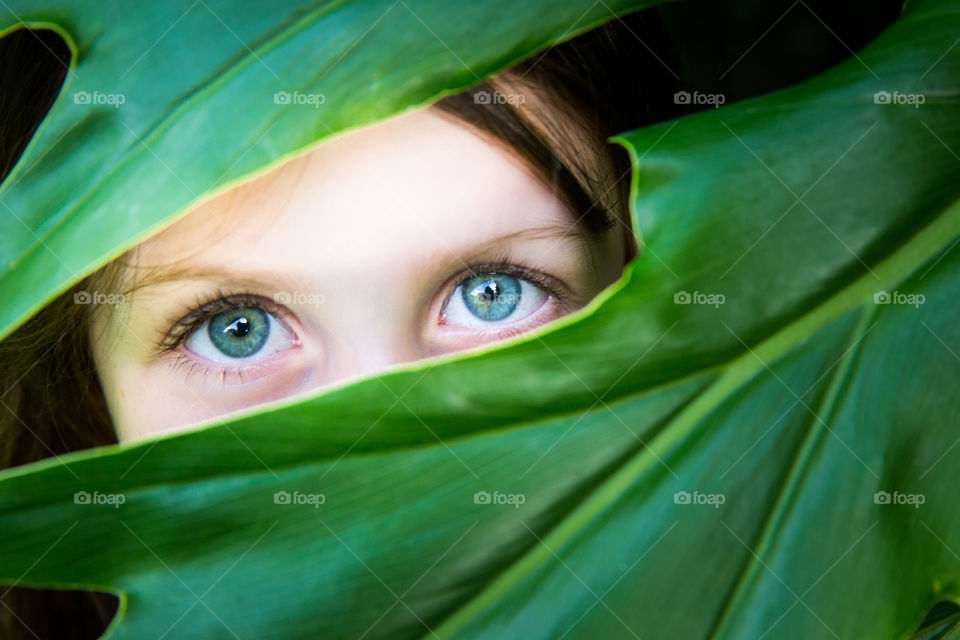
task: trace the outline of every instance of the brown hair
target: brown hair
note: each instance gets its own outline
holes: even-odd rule
[[[655,87],[659,63],[654,63],[636,32],[644,33],[647,42],[654,35],[643,18],[634,13],[550,49],[466,91],[440,99],[434,107],[470,125],[517,152],[543,180],[552,186],[578,216],[576,223],[599,235],[617,223],[625,225],[624,263],[631,259],[637,251],[628,211],[630,161],[624,150],[606,143],[607,137],[656,120],[649,94],[667,95],[669,89]],[[57,298],[0,343],[0,469],[116,441],[88,341],[93,305],[76,304],[73,296],[82,291],[111,291],[119,284],[119,261],[113,261]],[[0,84],[24,90],[3,92],[0,138],[0,170],[7,175],[55,98],[64,78],[70,49],[54,32],[20,29],[0,41]],[[116,599],[105,594],[0,587],[0,634],[4,638],[96,638],[104,630],[116,607]],[[510,96],[522,96],[522,104],[509,104]],[[59,612],[55,619],[46,613],[51,607]]]

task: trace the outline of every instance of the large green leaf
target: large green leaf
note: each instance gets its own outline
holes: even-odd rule
[[[430,361],[191,433],[53,460],[5,473],[0,483],[0,579],[34,585],[87,585],[122,593],[125,609],[110,638],[172,637],[755,638],[901,638],[910,635],[934,601],[960,599],[960,517],[951,492],[957,481],[960,327],[957,323],[960,200],[960,91],[960,0],[916,0],[898,22],[854,58],[810,82],[767,96],[624,135],[635,162],[634,216],[646,247],[618,284],[577,315],[490,352]],[[276,504],[277,491],[325,495],[322,506]],[[76,491],[124,495],[123,505],[74,504]],[[925,96],[920,108],[874,100],[877,91]],[[476,503],[477,491],[523,496],[523,505]],[[923,496],[923,505],[876,503],[879,492]],[[725,296],[723,305],[677,304],[683,293]],[[682,504],[682,491],[723,504]],[[894,304],[874,304],[880,291],[895,292]],[[901,304],[907,294],[923,294],[922,305]]]
[[[182,0],[145,5],[114,0],[80,3],[61,0],[20,0],[4,3],[0,16],[0,33],[27,25],[57,29],[69,43],[75,55],[61,94],[21,160],[0,190],[0,292],[0,337],[81,276],[169,222],[172,216],[255,173],[264,171],[325,138],[431,101],[464,87],[556,41],[570,37],[628,10],[657,4],[665,0],[612,0],[603,2],[534,0],[521,3],[491,0],[459,6],[433,0],[372,0],[363,2],[300,0],[279,3]],[[294,105],[274,102],[277,91],[323,96],[323,103]]]

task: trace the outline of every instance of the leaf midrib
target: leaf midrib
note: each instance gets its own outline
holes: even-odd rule
[[[960,235],[960,200],[957,200],[919,232],[874,267],[872,271],[831,296],[820,305],[787,325],[754,348],[728,363],[727,369],[668,424],[613,476],[596,487],[577,508],[558,521],[542,541],[500,571],[484,590],[450,612],[440,625],[422,638],[451,638],[486,608],[497,601],[536,568],[553,557],[546,547],[559,553],[567,544],[659,460],[669,456],[669,451],[692,431],[702,419],[765,368],[764,362],[775,362],[837,317],[869,301],[879,285],[892,286],[905,279]]]
[[[820,426],[817,416],[824,415],[823,423],[830,425],[840,390],[846,383],[852,368],[852,363],[863,349],[866,342],[862,339],[869,330],[868,322],[876,314],[876,309],[865,308],[861,318],[850,332],[846,351],[838,362],[816,411],[810,410],[812,414],[806,434],[792,456],[789,470],[772,506],[758,529],[757,543],[753,545],[753,553],[747,554],[743,567],[728,592],[728,597],[716,617],[706,640],[715,640],[725,628],[737,605],[742,601],[753,578],[760,570],[761,561],[773,544],[775,536],[780,530],[792,501],[804,479],[803,473],[811,461],[816,444],[826,437],[826,428]]]

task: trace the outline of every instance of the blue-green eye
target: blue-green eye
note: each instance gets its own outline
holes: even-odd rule
[[[268,314],[261,309],[250,307],[240,307],[217,314],[208,319],[207,330],[212,345],[225,355],[232,358],[242,358],[250,356],[260,351],[266,343],[270,333],[270,323]]]
[[[467,279],[461,286],[461,294],[466,308],[478,318],[487,321],[497,321],[506,318],[516,310],[520,302],[521,286],[519,280],[506,274],[489,273],[479,274]]]
[[[444,323],[472,327],[479,327],[490,324],[504,324],[522,320],[540,307],[549,295],[538,286],[526,280],[502,273],[491,272],[473,275],[462,282],[452,295],[443,312]]]
[[[193,352],[213,362],[224,363],[240,359],[262,358],[290,347],[293,341],[290,331],[268,312],[261,308],[250,306],[237,306],[211,316],[185,340],[184,345]]]

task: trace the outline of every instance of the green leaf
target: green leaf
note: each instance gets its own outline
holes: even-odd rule
[[[958,478],[956,416],[960,414],[960,327],[955,320],[960,285],[960,164],[960,46],[960,0],[914,0],[899,21],[855,57],[813,80],[780,92],[622,136],[633,157],[635,221],[646,247],[621,280],[585,310],[494,350],[428,361],[303,400],[249,412],[227,424],[138,444],[83,453],[6,472],[0,481],[0,579],[33,585],[87,585],[124,594],[123,612],[110,637],[297,638],[331,637],[586,638],[908,638],[934,601],[960,599],[960,518],[952,492]],[[76,491],[124,496],[123,505],[74,503]],[[920,108],[874,99],[882,91],[924,95]],[[277,504],[277,492],[324,495],[323,504]]]
[[[0,188],[0,284],[0,338],[70,284],[172,221],[173,217],[243,179],[265,171],[327,137],[436,100],[540,50],[627,11],[657,4],[665,0],[617,0],[604,3],[488,0],[455,7],[435,0],[290,1],[266,8],[262,2],[180,1],[149,7],[114,0],[80,3],[58,0],[16,0],[0,11],[0,33],[26,25],[57,29],[69,43],[74,57],[60,96],[15,169]],[[323,105],[275,103],[276,92],[323,95]]]

